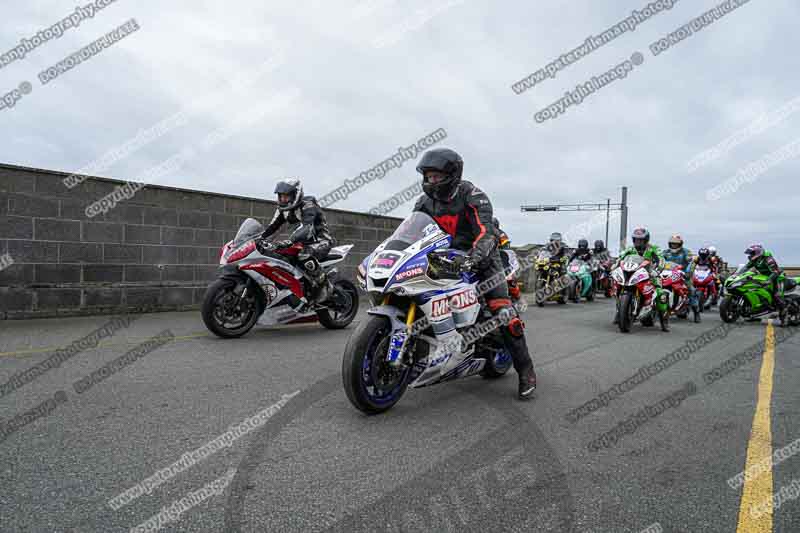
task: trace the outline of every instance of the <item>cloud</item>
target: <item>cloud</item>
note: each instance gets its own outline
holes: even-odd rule
[[[75,172],[110,149],[207,95],[219,96],[219,102],[196,112],[186,124],[111,167],[107,175],[130,180],[265,100],[296,90],[292,104],[266,115],[160,181],[166,185],[269,198],[277,177],[300,175],[308,192],[320,195],[438,127],[449,132],[445,144],[465,156],[465,174],[488,192],[514,243],[541,242],[552,231],[566,229],[591,217],[587,213],[522,214],[520,204],[618,201],[620,185],[630,186],[630,228],[646,224],[662,246],[671,232],[681,232],[693,249],[712,242],[734,263],[749,242],[764,242],[783,263],[800,264],[795,215],[800,195],[796,186],[800,161],[787,161],[719,202],[707,202],[704,193],[748,163],[796,138],[794,117],[754,137],[690,175],[686,163],[765,113],[798,96],[798,71],[786,67],[785,58],[800,42],[795,26],[800,10],[793,0],[752,1],[654,58],[647,46],[716,4],[683,1],[519,96],[510,89],[512,84],[647,4],[646,0],[575,4],[570,11],[555,3],[460,1],[436,13],[424,1],[354,0],[333,3],[311,0],[301,5],[242,1],[236,5],[206,1],[119,0],[90,20],[0,71],[0,94],[29,79],[35,86],[13,109],[0,111],[0,161]],[[626,78],[604,87],[554,120],[536,124],[532,115],[581,83],[627,58],[641,50],[646,60]],[[36,74],[134,16],[142,29],[44,87],[38,84]],[[63,3],[32,1],[6,15],[0,34],[0,52],[64,16]],[[412,164],[352,195],[338,207],[365,211],[417,180]],[[253,71],[279,50],[285,51],[285,62],[247,87],[226,93],[231,78]],[[409,202],[392,213],[404,217],[414,203]],[[611,241],[617,241],[618,225],[611,223]],[[604,226],[587,238],[604,238]]]

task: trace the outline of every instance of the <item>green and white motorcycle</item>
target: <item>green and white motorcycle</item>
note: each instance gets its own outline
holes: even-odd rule
[[[722,320],[728,323],[736,322],[739,318],[752,319],[758,319],[769,315],[778,311],[771,293],[769,283],[769,276],[764,275],[740,265],[737,271],[730,276],[725,282],[725,288],[726,294],[720,305],[719,310]],[[800,325],[800,278],[785,277],[784,282],[784,297],[787,307],[787,320],[790,326]]]

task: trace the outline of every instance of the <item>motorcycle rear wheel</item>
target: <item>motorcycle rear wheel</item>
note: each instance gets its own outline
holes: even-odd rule
[[[503,347],[500,351],[496,352],[487,350],[488,353],[485,353],[486,363],[480,373],[481,376],[487,379],[496,379],[502,377],[509,371],[512,366],[512,358],[507,348]]]
[[[358,291],[353,283],[347,280],[340,279],[334,282],[335,290],[341,291],[343,296],[347,301],[343,309],[322,309],[316,312],[321,324],[328,329],[342,329],[348,326],[353,320],[357,314],[359,306],[359,296]]]
[[[789,326],[796,326],[800,325],[800,299],[795,298],[789,299],[788,297],[786,302],[787,308],[787,321]]]

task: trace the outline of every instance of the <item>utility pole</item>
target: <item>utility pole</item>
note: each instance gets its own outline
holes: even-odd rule
[[[608,239],[609,237],[609,233],[610,211],[610,199],[607,199],[606,216],[605,242],[604,240],[604,242],[606,247],[608,247],[609,243]]]
[[[620,254],[626,249],[627,230],[627,218],[628,214],[627,197],[627,193],[628,191],[627,186],[623,186],[621,193],[621,214],[620,237],[620,246],[619,250]]]

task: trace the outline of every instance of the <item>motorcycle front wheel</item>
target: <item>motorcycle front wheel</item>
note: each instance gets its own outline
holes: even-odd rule
[[[535,302],[538,307],[544,307],[545,296],[544,295],[545,286],[546,286],[544,281],[540,279],[536,283]]]
[[[622,333],[630,333],[633,320],[633,294],[630,292],[625,292],[620,296],[619,303],[619,328]]]
[[[733,323],[737,321],[740,315],[739,310],[739,298],[738,298],[728,293],[723,299],[719,307],[720,318],[727,323]]]
[[[376,315],[370,315],[361,322],[350,337],[345,348],[342,364],[343,387],[350,402],[358,409],[367,414],[377,414],[387,411],[398,402],[406,390],[412,368],[407,366],[391,367],[386,360],[391,333],[390,321],[385,317]]]
[[[211,284],[206,291],[201,310],[203,320],[207,328],[213,333],[222,338],[235,338],[243,335],[250,331],[263,311],[263,301],[258,297],[257,289],[248,283],[247,292],[243,300],[235,291],[238,282],[227,278],[220,278]]]

